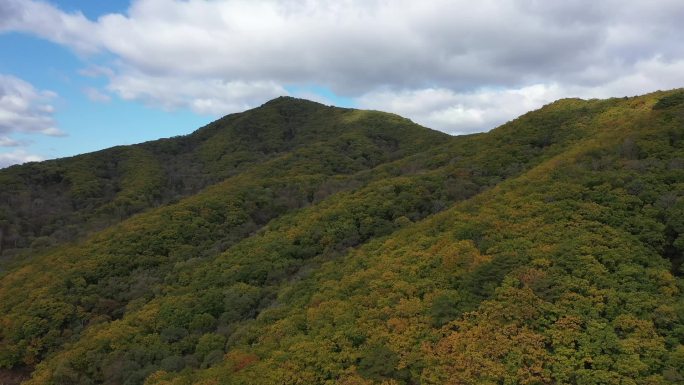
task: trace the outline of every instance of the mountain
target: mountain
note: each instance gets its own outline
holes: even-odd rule
[[[254,110],[227,116],[187,136],[161,140],[130,146],[121,146],[76,157],[12,167],[1,172],[0,211],[7,220],[0,223],[0,257],[6,258],[22,252],[35,250],[74,240],[95,230],[101,230],[137,213],[180,200],[218,182],[248,172],[265,174],[296,173],[295,169],[281,170],[296,165],[313,166],[303,158],[326,159],[328,164],[318,164],[308,173],[324,175],[348,175],[427,148],[444,139],[447,135],[419,127],[400,117],[387,114],[328,107],[316,103],[290,98],[278,98]]]
[[[0,170],[2,265],[0,286],[0,380],[33,384],[656,384],[684,383],[684,304],[682,272],[684,245],[684,89],[627,98],[600,100],[563,99],[527,114],[487,133],[453,137],[419,126],[393,114],[331,107],[292,98],[278,98],[256,109],[225,117],[189,135]]]

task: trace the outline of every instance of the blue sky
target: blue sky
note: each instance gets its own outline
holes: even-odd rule
[[[84,55],[73,51],[67,46],[55,43],[30,33],[11,31],[0,35],[0,50],[3,54],[0,63],[0,74],[8,74],[19,78],[33,85],[36,89],[51,91],[58,95],[49,102],[55,107],[54,119],[57,126],[66,135],[52,136],[19,132],[12,137],[16,141],[22,143],[22,152],[46,159],[68,156],[124,144],[132,144],[164,137],[187,134],[219,117],[222,114],[208,113],[196,113],[187,108],[160,109],[135,100],[128,101],[117,97],[109,97],[104,100],[95,100],[87,95],[88,91],[103,89],[107,84],[103,79],[83,76],[81,72],[87,68],[112,61],[111,55],[105,54]],[[121,0],[96,1],[90,0],[57,0],[49,2],[65,12],[79,12],[89,19],[96,20],[101,16],[112,13],[125,13],[131,3]],[[319,97],[337,105],[352,106],[350,99],[336,97],[332,92],[323,87],[302,85],[286,87],[288,93]],[[0,148],[0,154],[11,152],[12,148]],[[4,164],[0,158],[0,168]]]
[[[29,134],[16,135],[19,140],[31,143],[25,148],[32,153],[37,153],[49,158],[61,157],[104,148],[119,144],[130,144],[162,137],[184,134],[210,121],[211,117],[194,114],[186,110],[168,111],[147,107],[140,103],[113,98],[108,101],[94,101],[88,98],[83,91],[89,87],[98,88],[103,86],[102,81],[79,75],[79,70],[84,68],[88,59],[82,59],[65,48],[41,39],[17,33],[0,35],[0,49],[6,56],[0,64],[0,72],[14,75],[32,84],[38,89],[54,91],[58,96],[52,100],[56,110],[54,117],[59,128],[67,134],[63,137]]]
[[[105,148],[121,144],[131,144],[164,137],[186,134],[214,119],[212,116],[195,114],[185,108],[171,111],[148,107],[141,103],[114,98],[108,101],[92,101],[84,91],[90,88],[100,89],[105,85],[102,80],[83,76],[78,72],[103,60],[98,55],[90,56],[79,55],[66,47],[26,33],[11,32],[0,35],[0,50],[3,54],[0,63],[0,73],[10,74],[31,83],[37,89],[54,91],[57,95],[51,102],[55,108],[54,118],[57,125],[67,135],[58,137],[27,133],[16,134],[16,140],[26,143],[24,150],[31,154],[38,154],[42,158],[57,158]],[[79,11],[89,18],[94,19],[111,12],[126,12],[128,1],[63,0],[52,3],[66,11]]]
[[[453,134],[486,131],[525,112],[562,97],[604,97],[632,95],[684,86],[684,47],[678,38],[683,35],[684,4],[674,0],[639,1],[635,0],[536,2],[521,0],[475,3],[463,0],[385,1],[368,0],[292,2],[285,0],[1,0],[0,13],[0,167],[20,162],[67,156],[109,147],[188,133],[223,115],[255,107],[278,95],[290,95],[341,106],[377,109],[399,113],[421,124]]]

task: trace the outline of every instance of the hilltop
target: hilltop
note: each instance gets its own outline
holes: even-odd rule
[[[513,384],[684,384],[684,280],[684,90],[674,90],[635,97],[600,100],[563,99],[526,114],[487,133],[453,137],[422,127],[394,114],[332,107],[294,98],[279,98],[244,113],[229,115],[189,135],[0,170],[1,244],[5,270],[0,277],[0,369],[19,377],[30,372],[27,384]]]

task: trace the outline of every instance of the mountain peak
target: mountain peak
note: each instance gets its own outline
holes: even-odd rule
[[[304,105],[324,107],[324,104],[306,99],[293,97],[294,96],[279,96],[264,103],[261,107],[274,106],[283,106],[300,105]]]

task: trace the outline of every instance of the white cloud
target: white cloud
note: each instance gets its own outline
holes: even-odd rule
[[[24,150],[19,149],[11,152],[4,153],[0,153],[0,168],[7,167],[14,164],[18,164],[35,161],[40,161],[44,159],[44,158],[38,155],[28,153]]]
[[[96,25],[80,13],[66,13],[44,2],[29,0],[3,0],[0,4],[0,31],[16,31],[29,32],[58,43],[66,44],[82,52],[95,52],[99,47],[98,37],[92,33],[96,29]]]
[[[56,127],[53,116],[54,108],[48,101],[55,98],[56,94],[50,91],[43,91],[37,90],[30,84],[16,77],[0,74],[0,134],[9,134],[18,132],[27,133],[35,133],[53,136],[64,136],[63,132]]]
[[[86,97],[92,101],[105,103],[111,101],[111,96],[93,87],[86,87],[82,89],[82,90]]]
[[[587,96],[601,97],[630,95],[634,95],[642,93],[646,90],[665,90],[684,86],[684,56],[673,60],[668,60],[661,56],[657,56],[646,60],[636,62],[634,65],[634,70],[621,76],[617,76],[610,80],[604,83],[594,87],[593,93]]]
[[[476,91],[460,93],[442,88],[434,88],[396,92],[390,91],[371,92],[359,98],[359,104],[365,108],[375,109],[399,113],[410,117],[420,124],[454,134],[463,134],[482,131],[494,127],[507,121],[532,109],[536,108],[565,95],[564,91],[557,85],[549,85],[539,84],[515,89],[481,89]]]
[[[214,78],[198,78],[183,76],[153,76],[132,71],[112,76],[108,89],[126,100],[141,100],[150,104],[160,106],[166,109],[189,108],[198,113],[217,115],[229,112],[240,111],[262,103],[267,100],[288,93],[284,88],[271,81],[256,81],[252,82],[236,81],[226,81]]]
[[[16,147],[21,145],[21,142],[15,140],[7,136],[0,136],[0,147]]]
[[[681,64],[684,59],[681,37],[684,33],[684,3],[679,0],[605,0],[574,0],[558,2],[527,0],[498,1],[434,0],[318,0],[293,1],[289,0],[134,0],[127,13],[106,15],[91,21],[79,13],[66,13],[49,4],[34,0],[4,0],[0,7],[0,30],[29,32],[67,46],[80,53],[105,52],[116,58],[106,66],[84,69],[83,76],[103,76],[110,80],[107,90],[125,99],[138,100],[164,108],[189,108],[201,113],[222,114],[257,105],[290,87],[313,84],[357,101],[358,105],[392,110],[432,127],[453,132],[482,130],[561,96],[615,96],[683,86]]]
[[[454,134],[464,134],[488,130],[527,112],[559,99],[567,97],[602,98],[637,95],[647,91],[664,90],[684,85],[684,59],[665,63],[660,57],[635,63],[636,71],[601,84],[588,86],[556,83],[538,84],[517,88],[483,88],[467,92],[457,92],[443,88],[430,88],[415,90],[369,92],[357,99],[359,106],[402,114],[410,117],[420,124]]]
[[[11,137],[14,134],[38,134],[50,136],[62,136],[66,134],[58,129],[53,116],[55,109],[49,102],[58,96],[52,91],[38,90],[29,83],[16,77],[0,74],[0,147],[18,147],[14,151],[0,153],[0,168],[19,163],[43,160],[41,156],[27,152],[24,148],[29,142],[17,140]]]

